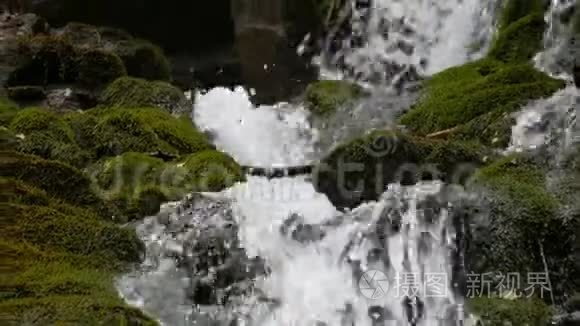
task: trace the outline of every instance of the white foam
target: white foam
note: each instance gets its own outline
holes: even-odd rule
[[[293,106],[283,103],[272,106],[261,106],[255,107],[251,102],[248,94],[242,87],[238,87],[234,90],[218,87],[205,94],[198,94],[194,110],[194,120],[199,127],[213,134],[215,143],[218,148],[232,155],[241,165],[260,166],[264,167],[300,165],[309,162],[314,152],[313,145],[316,135],[310,128],[308,120],[308,112],[302,108]]]

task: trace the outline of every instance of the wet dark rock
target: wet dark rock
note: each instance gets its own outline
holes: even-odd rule
[[[290,236],[290,238],[297,242],[305,244],[311,242],[319,241],[325,236],[325,232],[321,225],[314,225],[303,223],[303,217],[298,214],[291,214],[283,223],[280,229],[280,233],[285,236]]]
[[[162,318],[166,313],[171,319],[176,316],[163,308],[172,309],[166,304],[158,301],[160,296],[169,302],[180,305],[203,306],[212,307],[216,305],[226,309],[232,301],[244,297],[252,291],[254,278],[267,272],[264,262],[258,257],[248,257],[238,241],[238,227],[234,219],[230,203],[224,199],[213,199],[194,193],[180,203],[170,204],[155,216],[146,219],[137,226],[137,232],[146,244],[146,263],[140,267],[141,271],[152,270],[159,274],[155,280],[148,280],[146,275],[137,271],[132,277],[143,278],[144,283],[134,283],[157,287],[148,292],[146,287],[142,289],[138,286],[125,293],[130,296],[135,293],[147,302],[151,302],[151,311]],[[175,289],[175,281],[183,285]],[[164,286],[173,284],[173,288]]]
[[[18,86],[16,87],[11,87],[7,89],[9,97],[14,100],[20,102],[31,102],[40,101],[47,97],[44,89],[39,86]]]

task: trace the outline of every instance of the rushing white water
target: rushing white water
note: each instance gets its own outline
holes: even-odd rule
[[[351,19],[352,35],[344,40],[338,51],[328,49],[323,67],[323,76],[340,79],[353,78],[363,82],[379,82],[396,84],[399,80],[417,72],[421,75],[429,75],[458,64],[481,57],[487,49],[493,33],[493,18],[499,2],[494,0],[408,0],[402,1],[376,0],[374,1],[352,1],[348,3],[352,11]],[[336,72],[336,66],[344,69]]]
[[[305,110],[283,103],[273,106],[263,106],[255,107],[250,101],[249,96],[242,87],[238,87],[234,90],[223,88],[215,88],[205,94],[198,94],[194,111],[194,120],[198,126],[212,135],[214,143],[222,150],[231,154],[240,164],[266,167],[279,165],[284,166],[298,165],[312,160],[314,153],[313,143],[316,138],[316,134],[310,127],[308,120],[308,115]]]
[[[547,25],[544,37],[544,44],[543,49],[534,59],[537,68],[559,78],[571,80],[571,76],[570,72],[575,60],[580,60],[580,40],[573,40],[574,34],[571,19],[563,19],[563,16],[569,16],[575,5],[576,0],[551,0],[549,8],[546,13],[545,18]]]
[[[568,147],[573,143],[580,141],[580,123],[577,122],[577,116],[580,109],[580,91],[573,84],[552,95],[550,98],[537,100],[530,103],[517,113],[516,123],[512,128],[512,133],[511,142],[507,152],[531,150],[546,145],[558,148],[551,148],[557,151],[563,150]]]
[[[512,129],[511,143],[506,152],[523,151],[548,146],[555,155],[564,150],[574,143],[580,141],[580,123],[577,122],[578,110],[580,110],[580,90],[572,84],[572,76],[571,72],[574,61],[580,54],[580,43],[572,40],[573,34],[570,19],[566,20],[562,19],[562,15],[569,15],[572,8],[575,4],[575,0],[552,0],[545,16],[547,27],[544,37],[544,49],[533,59],[537,68],[557,78],[563,79],[570,83],[567,87],[555,93],[549,98],[532,101],[516,114],[516,123]]]
[[[323,194],[317,193],[306,176],[271,179],[249,176],[246,181],[215,195],[223,200],[220,204],[199,199],[187,213],[173,213],[169,224],[150,217],[138,226],[139,234],[147,245],[149,256],[139,271],[120,280],[119,289],[128,301],[159,318],[167,326],[216,325],[193,316],[207,307],[204,303],[196,307],[189,296],[192,277],[177,265],[175,256],[184,255],[197,228],[221,223],[231,217],[237,223],[239,244],[247,256],[263,258],[269,272],[254,279],[251,293],[245,293],[238,303],[217,325],[289,326],[444,325],[465,325],[457,271],[457,230],[446,199],[441,199],[442,185],[435,182],[406,187],[391,184],[378,201],[366,203],[348,212],[339,212]],[[363,41],[358,44],[344,46],[329,60],[349,73],[339,78],[354,78],[361,81],[393,84],[414,69],[420,74],[430,74],[481,56],[489,43],[497,1],[465,0],[430,1],[426,0],[376,0],[371,8],[360,7],[354,11],[352,43],[357,36]],[[302,165],[312,163],[319,155],[319,133],[310,124],[308,113],[300,107],[288,104],[254,107],[243,89],[216,88],[205,94],[197,94],[194,116],[196,124],[211,135],[217,147],[233,156],[240,164],[263,167]],[[553,108],[566,108],[578,100],[578,91],[569,86],[550,99],[533,102],[517,119],[510,150],[519,150],[545,143],[545,133],[540,126]],[[360,105],[350,114],[364,119],[348,130],[359,134],[366,128],[385,126],[401,103],[385,101],[375,94],[366,106]],[[340,120],[328,121],[330,130],[340,128]],[[270,299],[270,305],[258,304],[257,297]],[[330,143],[344,140],[344,135],[337,133]],[[383,109],[379,114],[365,109],[371,106]],[[228,323],[241,315],[248,317],[234,324]]]

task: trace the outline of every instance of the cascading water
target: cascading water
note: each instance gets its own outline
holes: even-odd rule
[[[159,318],[165,325],[227,325],[231,322],[253,325],[381,325],[454,325],[463,318],[461,295],[457,295],[454,283],[459,277],[452,269],[457,238],[451,215],[441,200],[441,184],[431,183],[408,187],[391,185],[379,202],[367,203],[348,213],[338,212],[323,194],[318,194],[305,176],[272,179],[249,176],[247,181],[216,195],[184,201],[175,208],[168,206],[156,217],[148,218],[136,228],[147,246],[147,259],[141,269],[120,279],[119,288],[127,300]],[[233,157],[247,164],[308,164],[315,137],[307,130],[302,110],[285,111],[279,107],[251,108],[247,95],[241,90],[215,89],[199,98],[194,116],[198,125],[211,133],[218,148],[229,151]],[[263,274],[250,274],[254,280],[250,290],[242,291],[235,306],[222,311],[214,306],[194,300],[200,288],[191,284],[204,279],[216,282],[210,275],[196,276],[188,266],[199,264],[194,248],[198,237],[217,225],[231,225],[235,219],[237,240],[227,244],[228,249],[241,248],[250,261],[264,261],[267,267]],[[230,99],[228,113],[216,120],[216,103],[225,98]],[[228,297],[231,305],[231,287],[222,287],[220,296]],[[253,151],[247,147],[251,144],[265,148]],[[244,118],[243,124],[236,120]]]
[[[378,201],[366,203],[350,211],[338,212],[324,195],[317,193],[307,176],[271,178],[248,176],[246,182],[239,183],[219,194],[199,194],[176,204],[168,204],[158,216],[147,218],[136,227],[147,248],[147,257],[141,268],[119,280],[119,290],[128,301],[158,318],[165,325],[347,326],[376,325],[467,325],[462,298],[462,224],[451,204],[467,195],[436,182],[421,183],[414,186],[390,185]],[[395,79],[416,68],[419,74],[430,74],[481,56],[490,38],[496,1],[382,1],[375,1],[372,8],[354,7],[354,37],[332,54],[329,62],[342,68],[342,78],[396,85]],[[307,111],[290,104],[254,107],[244,90],[217,88],[198,96],[194,112],[195,123],[210,135],[218,148],[229,153],[241,164],[264,167],[311,164],[331,146],[316,147],[321,135],[311,126]],[[391,113],[368,114],[369,105],[357,107],[359,117],[366,118],[354,131],[391,124],[393,113],[407,105],[394,103]],[[224,281],[219,276],[233,269],[238,277]],[[374,92],[369,103],[385,103]],[[200,246],[211,254],[199,258]],[[213,244],[208,248],[201,244],[206,240]],[[514,137],[522,133],[515,126]],[[565,89],[564,95],[577,90]]]
[[[402,1],[380,0],[348,1],[343,20],[350,16],[350,35],[335,40],[336,34],[331,34],[327,43],[327,48],[322,57],[323,76],[340,79],[351,78],[358,81],[384,84],[396,86],[420,75],[429,75],[458,64],[481,57],[485,52],[493,34],[493,18],[499,2],[494,0],[447,0],[443,1],[429,0],[412,0]]]
[[[557,156],[572,144],[580,141],[580,124],[576,121],[580,104],[580,92],[578,86],[572,84],[572,72],[575,59],[580,65],[580,40],[575,40],[572,23],[570,17],[574,10],[580,10],[575,0],[552,0],[545,16],[547,27],[544,37],[544,49],[534,59],[536,68],[558,78],[564,79],[569,83],[567,87],[553,94],[550,98],[533,101],[516,114],[516,123],[512,129],[512,138],[508,151],[519,151],[538,148],[547,144],[550,151]]]

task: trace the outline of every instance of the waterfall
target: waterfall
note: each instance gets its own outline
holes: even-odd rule
[[[415,78],[416,75],[430,75],[449,67],[482,57],[485,53],[493,35],[494,25],[494,14],[500,2],[493,0],[412,0],[402,1],[380,0],[347,1],[351,13],[351,21],[349,25],[352,30],[349,36],[335,39],[336,35],[331,35],[321,61],[322,67],[322,75],[334,79],[354,79],[361,82],[370,82],[397,86],[406,80]]]
[[[137,270],[122,277],[117,286],[127,301],[153,315],[164,325],[341,326],[385,325],[438,326],[469,325],[468,313],[463,309],[462,224],[456,208],[469,195],[439,182],[424,182],[409,187],[391,183],[376,202],[368,202],[348,211],[338,211],[324,195],[316,192],[308,176],[275,178],[248,176],[247,180],[217,194],[196,194],[179,203],[168,203],[157,216],[147,218],[135,225],[147,248],[146,260]],[[372,2],[352,0],[352,34],[320,59],[323,76],[391,86],[413,74],[424,76],[481,57],[490,42],[497,1],[467,0],[377,0]],[[197,96],[194,112],[195,123],[209,135],[216,147],[232,155],[240,164],[261,167],[284,167],[310,164],[320,158],[331,145],[319,147],[321,132],[312,126],[308,112],[298,105],[284,103],[256,107],[250,101],[250,95],[241,87],[233,90],[218,88]],[[559,92],[557,98],[534,102],[517,119],[511,149],[515,150],[541,144],[546,139],[529,138],[532,127],[539,119],[529,112],[545,112],[547,106],[561,107],[578,100],[577,90],[570,87]],[[393,107],[378,114],[368,108],[385,109],[385,93],[373,92],[370,100],[353,112],[361,123],[351,128],[352,132],[393,123],[394,113],[413,99],[388,102]],[[209,257],[198,257],[202,239],[212,243]],[[225,271],[237,276],[225,281],[218,277]],[[329,121],[331,130],[343,120]],[[537,62],[545,62],[547,54],[541,54]],[[551,64],[537,63],[549,71]],[[342,135],[328,144],[344,139]],[[557,33],[554,24],[549,33]]]

